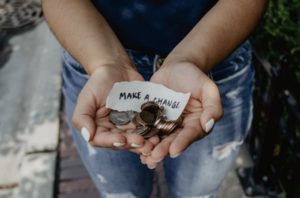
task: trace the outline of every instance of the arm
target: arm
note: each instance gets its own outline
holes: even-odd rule
[[[244,40],[245,40],[255,27],[262,14],[267,4],[267,0],[220,0],[198,23],[193,29],[173,50],[165,60],[165,64],[167,65],[178,62],[189,62],[194,64],[199,67],[202,71],[207,72],[215,65],[226,57]]]
[[[133,67],[133,66],[126,52],[118,39],[110,27],[105,20],[89,0],[42,0],[45,17],[50,27],[63,46],[82,64],[89,75],[91,75],[95,69],[102,65],[118,65],[126,67]]]
[[[81,133],[84,139],[94,146],[128,150],[138,153],[149,153],[152,149],[154,144],[158,140],[145,140],[142,136],[135,134],[129,134],[118,128],[111,123],[108,118],[110,110],[105,108],[105,102],[108,94],[115,82],[135,80],[143,80],[142,76],[135,70],[133,65],[125,50],[116,36],[105,20],[98,12],[92,3],[88,0],[43,0],[43,8],[48,24],[60,42],[84,67],[88,74],[90,75],[88,80],[82,89],[77,99],[72,119],[73,124]]]
[[[172,157],[176,157],[195,141],[205,136],[212,130],[214,123],[222,117],[222,109],[221,100],[218,89],[215,83],[205,74],[219,62],[225,58],[251,33],[262,14],[266,6],[267,0],[219,0],[215,6],[203,17],[193,29],[172,51],[168,56],[161,67],[153,76],[151,80],[157,83],[163,84],[172,89],[178,91],[191,93],[191,98],[185,110],[187,113],[184,115],[183,128],[174,132],[174,133],[163,140],[156,146],[149,157],[141,156],[142,161],[152,168],[156,167],[158,161],[162,160],[168,154]]]

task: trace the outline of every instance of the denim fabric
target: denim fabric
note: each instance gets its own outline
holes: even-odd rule
[[[171,197],[190,198],[217,197],[217,192],[220,185],[227,172],[231,167],[237,155],[249,128],[252,117],[252,102],[251,98],[254,79],[254,70],[251,63],[251,48],[249,43],[245,42],[226,59],[212,70],[209,75],[215,82],[218,86],[220,91],[224,110],[224,116],[221,120],[217,122],[211,134],[189,146],[180,156],[174,159],[168,157],[163,161],[167,183]],[[117,151],[101,148],[96,148],[89,145],[72,125],[70,121],[76,101],[78,95],[88,78],[82,66],[65,51],[63,56],[64,60],[63,76],[64,82],[63,89],[69,126],[72,130],[73,137],[80,155],[89,173],[100,193],[101,197],[118,198],[129,198],[133,197],[144,198],[149,197],[152,187],[153,171],[141,164],[138,155],[125,151]],[[149,55],[129,50],[128,53],[132,59],[140,73],[148,80],[156,69],[156,61],[159,55]]]

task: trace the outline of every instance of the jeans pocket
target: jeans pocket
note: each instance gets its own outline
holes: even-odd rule
[[[245,102],[251,100],[252,92],[254,84],[254,72],[255,74],[254,68],[250,62],[249,65],[248,65],[240,71],[226,78],[216,82],[219,88],[224,108],[233,108],[240,105]]]
[[[255,72],[253,67],[250,63],[247,67],[234,75],[223,80],[225,81],[217,83],[220,93],[222,105],[224,113],[224,117],[215,124],[214,130],[212,134],[214,141],[214,145],[221,145],[227,142],[238,142],[242,141],[245,137],[249,129],[251,123],[252,117],[252,96],[254,85],[254,76]]]
[[[229,56],[223,61],[214,68],[210,73],[211,78],[217,83],[221,83],[231,79],[239,75],[242,75],[244,69],[245,70],[251,63],[252,56],[251,53],[252,53],[250,43],[246,41]]]
[[[65,96],[68,96],[74,102],[76,102],[78,96],[81,90],[87,81],[89,77],[88,76],[81,65],[78,62],[65,52],[63,58],[64,63],[63,64],[63,69],[62,73],[63,79],[63,87]]]
[[[88,76],[82,65],[69,54],[68,52],[64,51],[63,55],[63,59],[65,66],[75,74],[76,72],[76,75],[85,79],[89,78],[88,77]]]

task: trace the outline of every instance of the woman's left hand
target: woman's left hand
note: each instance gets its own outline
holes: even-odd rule
[[[189,145],[207,135],[212,129],[216,121],[222,117],[223,113],[219,91],[215,83],[194,64],[187,62],[180,62],[163,66],[152,76],[151,81],[160,84],[162,84],[175,91],[184,93],[191,92],[191,97],[183,113],[183,120],[182,127],[178,128],[170,135],[162,140],[155,147],[149,156],[140,155],[142,163],[147,165],[151,169],[155,168],[159,162],[169,155],[174,158],[181,154]]]

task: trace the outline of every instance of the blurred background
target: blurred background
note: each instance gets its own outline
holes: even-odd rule
[[[51,33],[43,18],[40,0],[0,0],[0,198],[16,198],[20,197],[37,198],[57,198],[98,197],[96,190],[80,160],[65,122],[65,117],[61,92],[62,80],[60,74],[62,65],[61,56],[62,49]],[[256,85],[253,97],[254,103],[254,117],[250,133],[233,168],[229,173],[221,187],[220,198],[241,198],[252,197],[259,198],[268,197],[275,198],[279,197],[296,198],[300,197],[300,95],[300,0],[270,0],[266,13],[252,36],[251,41],[254,47],[253,60],[256,70]],[[152,198],[162,198],[169,197],[163,177],[163,170],[160,165],[156,170]]]

